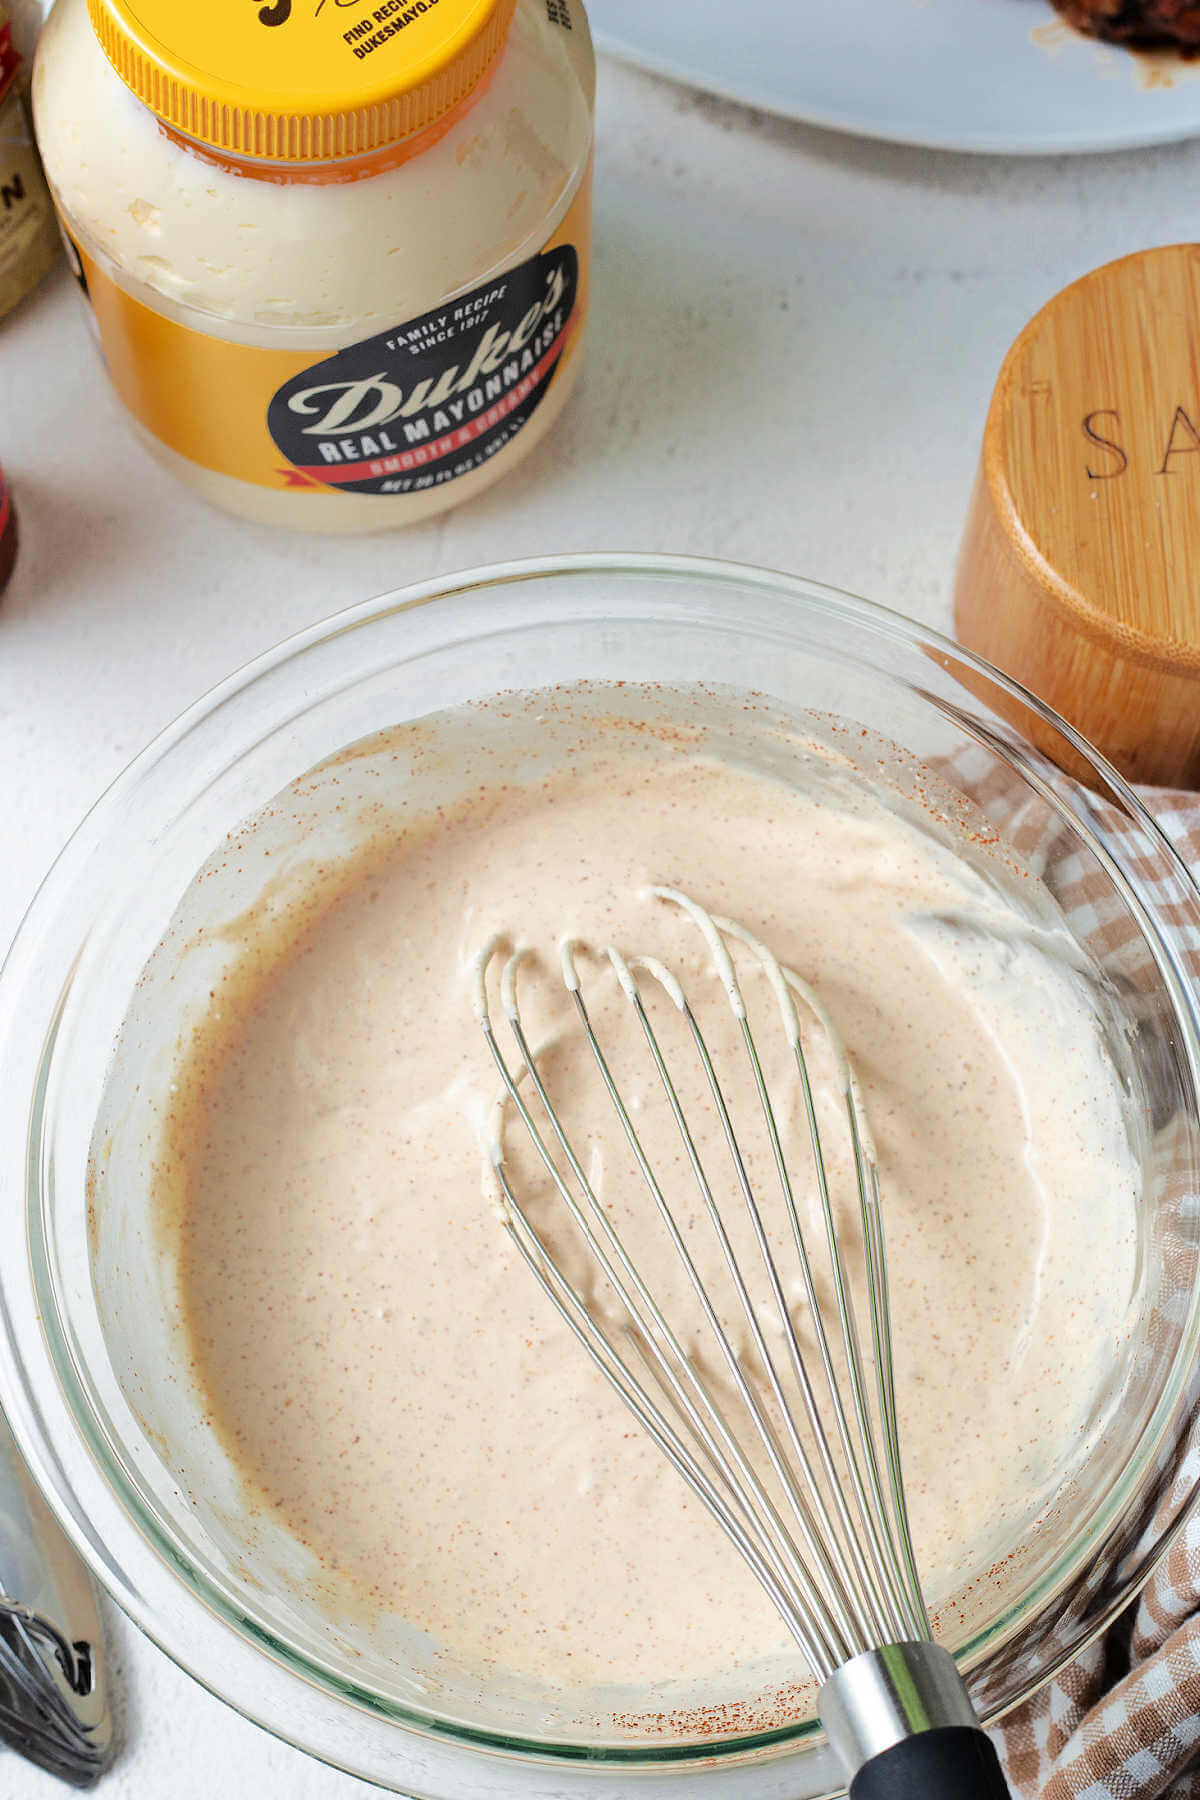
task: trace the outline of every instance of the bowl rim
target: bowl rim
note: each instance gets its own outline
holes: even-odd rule
[[[191,1655],[177,1631],[163,1631],[145,1556],[154,1558],[188,1604],[238,1637],[257,1661],[272,1660],[289,1683],[323,1687],[338,1706],[349,1705],[412,1733],[530,1763],[598,1765],[612,1770],[691,1765],[809,1748],[819,1731],[811,1719],[719,1740],[668,1744],[582,1745],[498,1733],[419,1711],[354,1687],[263,1629],[241,1609],[232,1609],[176,1548],[156,1543],[119,1495],[61,1388],[61,1369],[41,1330],[35,1345],[19,1344],[9,1298],[13,1282],[33,1280],[33,1221],[40,1199],[36,1152],[44,1079],[62,1006],[61,996],[37,1056],[38,1078],[21,1100],[28,1108],[19,1203],[0,1206],[0,1398],[23,1457],[61,1525],[100,1581],[151,1640],[211,1692],[298,1747],[360,1775],[355,1763],[307,1742],[295,1728],[264,1715],[263,1703],[234,1700],[210,1649]],[[241,665],[191,703],[130,761],[78,824],[34,894],[0,969],[0,1069],[10,1060],[11,1018],[21,1010],[7,1002],[32,979],[43,921],[60,912],[79,871],[143,776],[171,754],[199,721],[306,651],[393,616],[510,584],[538,584],[562,575],[674,576],[730,589],[750,589],[830,618],[867,625],[875,638],[950,657],[1049,725],[1108,786],[1194,893],[1196,884],[1174,846],[1127,782],[1073,727],[1016,681],[946,636],[878,603],[785,572],[725,560],[656,553],[578,552],[494,563],[427,579],[347,607],[285,638]],[[67,1475],[46,1409],[53,1397],[29,1377],[28,1358],[39,1351],[60,1391],[59,1422],[68,1421],[96,1479],[107,1487],[129,1534],[117,1552],[101,1526],[120,1522],[91,1482],[86,1504],[75,1474]],[[1138,1452],[1138,1474],[1144,1474],[1184,1388],[1176,1373],[1200,1341],[1200,1284],[1198,1279],[1168,1387],[1160,1396]],[[1170,984],[1194,1068],[1200,1068],[1200,1010],[1172,947],[1155,927],[1153,938],[1175,980]],[[1139,1565],[1136,1578],[1095,1624],[1089,1642],[1147,1580],[1186,1521],[1190,1500]],[[1065,1650],[1027,1689],[1034,1692],[1068,1659]],[[10,1253],[21,1239],[18,1275]],[[68,967],[61,992],[65,996],[74,974]]]

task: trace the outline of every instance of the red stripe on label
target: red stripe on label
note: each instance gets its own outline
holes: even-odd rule
[[[12,41],[11,26],[7,21],[0,25],[0,100],[4,97],[22,61]]]
[[[295,465],[298,475],[315,478],[326,484],[348,482],[416,470],[462,449],[499,424],[527,399],[548,375],[561,354],[566,341],[576,323],[574,312],[538,362],[503,398],[478,414],[468,423],[439,438],[393,454],[351,463],[335,464]]]

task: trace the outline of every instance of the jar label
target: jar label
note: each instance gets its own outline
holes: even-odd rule
[[[113,386],[131,414],[166,447],[206,469],[263,487],[311,494],[315,504],[336,491],[388,497],[421,492],[471,473],[502,451],[529,421],[561,367],[575,352],[586,311],[590,224],[590,181],[586,177],[559,227],[539,253],[425,313],[326,355],[240,343],[192,328],[138,300],[82,246],[72,243]]]
[[[271,436],[300,479],[359,493],[396,494],[426,489],[473,471],[502,449],[523,426],[544,396],[574,327],[579,259],[574,246],[565,242],[426,314],[342,350],[291,378],[273,396],[266,417]]]
[[[58,259],[60,247],[49,193],[44,180],[20,90],[13,90],[0,100],[0,318],[17,305]],[[0,88],[4,82],[6,34],[10,27],[0,25]]]

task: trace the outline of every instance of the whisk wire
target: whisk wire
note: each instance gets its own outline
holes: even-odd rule
[[[659,1331],[663,1334],[696,1396],[714,1424],[739,1473],[768,1515],[775,1539],[759,1520],[752,1522],[764,1554],[778,1561],[777,1544],[783,1548],[793,1581],[809,1609],[821,1617],[821,1600],[783,1522],[736,1439],[693,1369],[690,1362],[595,1195],[580,1160],[550,1102],[522,1026],[516,992],[516,972],[521,960],[519,955],[508,960],[502,976],[502,1003],[522,1060],[522,1073],[527,1073],[588,1206]],[[670,1367],[561,1173],[528,1106],[498,1047],[488,1018],[483,1017],[484,1030],[508,1094],[528,1132],[535,1151],[608,1282],[662,1369]],[[508,1207],[521,1220],[550,1272],[560,1274],[511,1190],[501,1162],[495,1166]],[[602,1338],[600,1331],[575,1293],[586,1324]],[[837,1657],[836,1632],[830,1631],[827,1650]],[[705,1444],[706,1457],[720,1464],[710,1439]],[[809,1521],[814,1554],[822,1549]],[[620,1366],[619,1358],[608,1341],[604,1340],[609,1355]],[[563,1291],[574,1293],[564,1281]]]
[[[786,1163],[777,1122],[749,1022],[742,1019],[742,1030],[779,1178],[822,1368],[836,1421],[839,1441],[851,1478],[860,1517],[870,1526],[857,1456],[836,1377],[808,1249]],[[778,1302],[791,1361],[845,1534],[875,1600],[873,1623],[877,1631],[886,1633],[894,1613],[854,1533],[822,1419],[803,1358],[790,1310],[781,1294]],[[809,1113],[810,1132],[816,1129],[815,1111]],[[814,1144],[814,1154],[820,1156],[819,1133]]]
[[[683,1385],[677,1378],[668,1361],[655,1361],[646,1356],[642,1340],[629,1333],[630,1348],[654,1380],[667,1390],[689,1424],[704,1466],[731,1506],[746,1518],[763,1555],[771,1563],[780,1581],[793,1583],[806,1609],[810,1627],[814,1627],[821,1614],[822,1603],[807,1570],[790,1543],[785,1525],[769,1496],[759,1487],[767,1523],[749,1508],[728,1471],[722,1464],[711,1435],[705,1431]],[[824,1652],[836,1662],[840,1654],[837,1646],[824,1639]],[[780,1553],[786,1546],[788,1553],[787,1562]],[[770,1526],[774,1527],[775,1537],[771,1537]],[[723,1434],[729,1430],[723,1421]]]
[[[857,1549],[818,1409],[813,1401],[810,1413],[819,1454],[844,1532],[835,1530],[823,1490],[816,1477],[799,1433],[728,1232],[696,1153],[694,1139],[639,995],[634,994],[634,1006],[651,1050],[671,1110],[682,1135],[714,1229],[796,1460],[805,1476],[825,1534],[824,1546],[835,1562],[846,1596],[852,1603],[858,1635],[887,1631],[877,1592],[863,1558],[856,1557],[861,1582],[845,1557],[844,1542]],[[800,1370],[800,1387],[807,1401],[814,1400],[795,1337],[791,1315],[749,1179],[738,1138],[702,1031],[686,998],[680,992],[681,1010],[692,1038],[721,1126],[771,1289],[781,1317],[785,1341],[795,1367]],[[706,1310],[712,1330],[720,1338],[725,1336],[712,1305]]]
[[[853,1527],[829,1449],[827,1434],[806,1373],[791,1313],[780,1288],[755,1199],[739,1163],[739,1181],[754,1223],[782,1322],[786,1342],[844,1534],[873,1600],[871,1626],[880,1639],[917,1627],[919,1620],[907,1593],[903,1560],[896,1550],[881,1487],[872,1421],[866,1401],[855,1309],[844,1274],[817,1111],[794,996],[798,996],[818,1020],[832,1049],[844,1087],[861,1205],[865,1208],[863,1144],[852,1074],[827,1011],[810,987],[781,965],[763,943],[734,920],[711,916],[679,890],[656,886],[654,895],[683,909],[704,937],[740,1026],[768,1134],[806,1294],[810,1318],[859,1517],[877,1562],[866,1557]],[[770,1094],[757,1051],[738,977],[724,940],[733,938],[752,952],[775,995],[797,1065],[852,1389],[856,1425],[867,1469],[866,1482],[836,1375],[809,1255]],[[728,1111],[710,1059],[705,1072],[727,1136],[731,1133]],[[880,1557],[894,1580],[891,1595],[874,1574]],[[890,1335],[884,1338],[890,1363]]]
[[[821,1146],[821,1140],[807,1062],[801,1046],[797,1042],[796,1055],[818,1170],[818,1189],[855,1418],[866,1471],[866,1486],[846,1421],[846,1413],[840,1385],[833,1381],[834,1407],[846,1443],[849,1468],[859,1510],[873,1550],[897,1582],[903,1583],[903,1568],[897,1555],[882,1490],[873,1424],[869,1410],[855,1306],[845,1272]],[[855,1166],[861,1198],[864,1175],[856,1113],[849,1099]],[[907,1608],[902,1606],[894,1611],[894,1629],[905,1630]]]
[[[932,1638],[932,1631],[916,1565],[903,1479],[895,1391],[887,1260],[881,1221],[878,1168],[873,1156],[865,1158],[858,1112],[853,1093],[853,1076],[847,1072],[846,1100],[868,1265],[868,1290],[877,1391],[895,1534],[884,1533],[898,1595],[903,1599],[906,1628],[913,1638]],[[885,1511],[872,1440],[870,1464],[877,1505]]]
[[[592,1318],[581,1295],[544,1256],[544,1247],[503,1177],[502,1190],[515,1215],[506,1225],[537,1282],[588,1354],[615,1387],[637,1419],[697,1495],[722,1524],[786,1622],[802,1651],[817,1669],[837,1666],[828,1649],[810,1629],[805,1613],[796,1607],[772,1555],[764,1552],[755,1535],[745,1529],[741,1510],[730,1507],[640,1384],[630,1374]]]
[[[496,1162],[496,1173],[507,1208],[504,1221],[536,1279],[578,1340],[624,1398],[634,1414],[725,1527],[782,1614],[814,1669],[834,1668],[845,1653],[820,1627],[821,1601],[803,1564],[793,1550],[790,1576],[771,1538],[742,1497],[735,1494],[735,1512],[725,1505],[674,1430],[623,1363],[577,1290],[568,1282],[550,1256],[509,1183],[502,1161]],[[566,1185],[488,1026],[484,1028],[506,1087],[543,1164],[628,1313],[641,1330],[639,1353],[649,1350],[672,1389],[677,1385],[667,1361],[649,1335]],[[787,1538],[783,1524],[732,1434],[703,1389],[699,1390],[708,1410],[717,1421],[728,1452],[734,1456],[744,1480],[760,1492],[780,1542]],[[693,1408],[683,1407],[705,1449],[706,1459],[720,1468],[719,1454]],[[591,1192],[573,1151],[565,1146],[579,1180]],[[691,1373],[684,1351],[674,1343],[682,1368]],[[727,1495],[733,1485],[726,1476],[721,1484]]]
[[[803,1232],[777,1131],[772,1130],[772,1143],[830,1397],[859,1512],[877,1556],[883,1556],[892,1577],[893,1625],[922,1638],[931,1634],[913,1553],[901,1472],[886,1264],[879,1203],[878,1167],[872,1150],[865,1144],[856,1079],[829,1014],[815,991],[792,971],[781,967],[768,948],[735,920],[709,916],[679,891],[661,888],[653,891],[683,906],[709,941],[730,936],[753,951],[776,996],[785,1028],[791,1040],[803,1100],[851,1382],[854,1407],[871,1493],[869,1505],[840,1390],[832,1365],[822,1310],[818,1303]],[[799,998],[818,1022],[834,1054],[841,1086],[859,1198],[868,1273],[867,1280],[880,1417],[895,1532],[891,1527],[879,1472],[879,1457],[865,1391],[856,1310],[844,1276],[819,1124],[795,998]],[[762,1069],[752,1049],[751,1059],[769,1130],[775,1121]],[[743,1033],[749,1032],[743,1007]]]
[[[569,939],[562,947],[563,976],[606,1092],[740,1402],[794,1521],[788,1527],[749,1456],[648,1287],[598,1196],[545,1085],[521,1018],[517,979],[524,953],[508,956],[501,975],[501,1002],[522,1063],[514,1076],[497,1042],[488,1009],[485,973],[498,944],[489,944],[477,959],[477,1010],[499,1074],[540,1162],[627,1319],[624,1353],[596,1320],[596,1310],[565,1276],[514,1193],[498,1142],[494,1161],[511,1233],[544,1292],[637,1417],[731,1536],[819,1674],[832,1670],[862,1648],[929,1632],[915,1570],[900,1473],[887,1293],[875,1163],[859,1128],[853,1077],[827,1014],[805,985],[737,924],[710,916],[674,889],[657,889],[658,896],[681,906],[704,933],[739,1025],[783,1197],[859,1529],[855,1523],[736,1129],[702,1027],[675,977],[651,957],[624,958],[611,948],[607,957],[637,1020],[788,1444],[786,1451],[701,1276],[600,1044],[583,995],[576,960],[580,945]],[[817,1179],[857,1436],[845,1406],[773,1103],[723,931],[750,949],[775,990],[794,1052]],[[711,1098],[782,1331],[787,1363],[803,1404],[821,1474],[814,1466],[638,982],[656,981],[682,1015]],[[816,1108],[793,995],[810,1005],[829,1035],[843,1083],[864,1236],[882,1454],[878,1448],[851,1292],[841,1257]],[[577,1191],[563,1172],[520,1087],[526,1076]],[[631,1350],[659,1395],[656,1401],[628,1365]]]
[[[572,994],[594,1059],[626,1137],[711,1332],[799,1526],[806,1545],[828,1583],[832,1574],[829,1553],[838,1554],[835,1542],[827,1546],[818,1533],[772,1427],[721,1323],[718,1311],[697,1270],[674,1215],[646,1155],[638,1133],[609,1068],[578,985],[578,977],[571,968]],[[792,1424],[775,1371],[686,1118],[629,965],[612,950],[608,954],[622,988],[634,1008],[710,1218],[715,1227],[784,1419]],[[793,1446],[827,1531],[823,1497],[801,1443]],[[836,1585],[830,1590],[837,1598],[831,1610],[844,1642],[854,1642],[853,1625]],[[646,971],[667,984],[669,993],[678,986],[664,969],[645,958]]]

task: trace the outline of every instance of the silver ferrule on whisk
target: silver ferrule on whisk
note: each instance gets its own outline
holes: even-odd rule
[[[949,1727],[978,1728],[978,1720],[954,1660],[940,1645],[927,1641],[901,1643],[863,1653],[839,1667],[819,1690],[818,1713],[849,1782],[869,1762],[904,1740],[922,1732]]]

